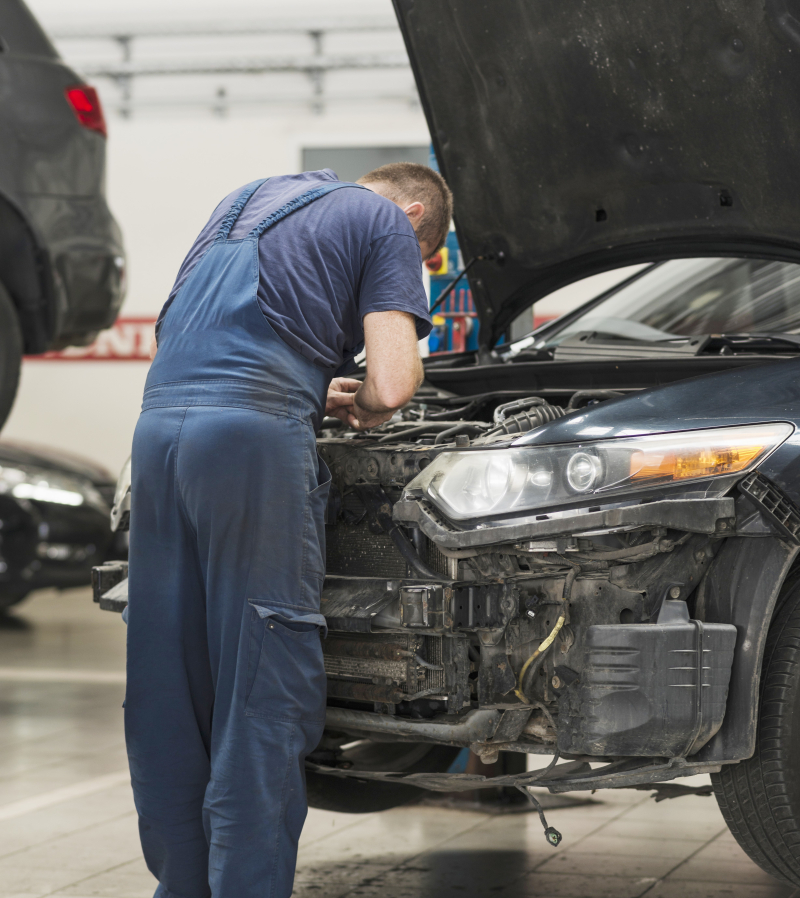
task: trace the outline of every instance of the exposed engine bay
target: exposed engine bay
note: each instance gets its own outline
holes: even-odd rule
[[[471,543],[407,487],[441,452],[505,443],[544,424],[620,394],[581,390],[562,406],[536,396],[510,398],[498,393],[455,397],[424,391],[388,424],[367,433],[348,433],[326,418],[317,451],[331,470],[332,486],[326,515],[327,571],[321,604],[330,632],[323,644],[328,682],[328,730],[314,761],[333,769],[347,756],[340,749],[358,736],[387,741],[409,740],[468,746],[487,763],[504,751],[561,755],[581,762],[573,771],[588,784],[563,788],[594,788],[599,782],[586,761],[608,761],[621,772],[634,767],[621,759],[652,759],[664,779],[691,772],[686,760],[708,742],[722,724],[737,631],[731,624],[704,622],[704,576],[735,525],[733,498],[700,499],[691,514],[657,498],[635,506],[616,524],[587,529],[587,522],[604,514],[599,508],[582,509],[583,524],[573,532],[570,511],[499,530],[496,542],[477,525],[468,529]],[[546,538],[536,534],[536,526],[550,527]]]

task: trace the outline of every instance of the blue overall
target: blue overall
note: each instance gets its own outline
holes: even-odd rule
[[[298,839],[307,813],[303,761],[322,735],[327,696],[320,637],[326,623],[318,610],[324,570],[324,512],[331,476],[316,453],[315,432],[323,415],[329,375],[289,347],[275,333],[257,304],[259,236],[289,213],[340,187],[355,187],[338,181],[314,188],[271,215],[242,240],[229,239],[232,226],[261,181],[248,186],[226,215],[216,240],[189,276],[164,319],[134,438],[130,554],[128,654],[125,723],[129,763],[146,864],[160,882],[155,898],[288,898],[292,891]]]

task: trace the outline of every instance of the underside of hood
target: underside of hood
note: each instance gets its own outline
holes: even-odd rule
[[[523,307],[563,285],[596,272],[637,262],[685,256],[745,255],[800,262],[800,5],[793,0],[648,0],[647,5],[626,0],[394,0],[440,167],[454,194],[456,228],[465,260],[484,256],[470,271],[470,284],[480,317],[482,342],[491,346]]]

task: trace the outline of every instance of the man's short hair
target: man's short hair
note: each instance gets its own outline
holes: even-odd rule
[[[422,203],[425,208],[425,213],[416,231],[419,242],[424,242],[438,250],[444,245],[449,229],[453,211],[452,193],[441,175],[429,167],[421,164],[408,162],[399,162],[385,165],[373,170],[358,180],[359,184],[380,184],[385,186],[384,195],[389,199],[399,204]]]

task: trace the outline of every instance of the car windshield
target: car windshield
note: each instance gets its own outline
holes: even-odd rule
[[[549,333],[542,334],[537,346],[556,346],[568,337],[579,332],[593,332],[619,338],[654,342],[678,337],[708,334],[800,334],[800,265],[759,260],[703,258],[671,261],[655,266],[560,328],[556,325]]]

